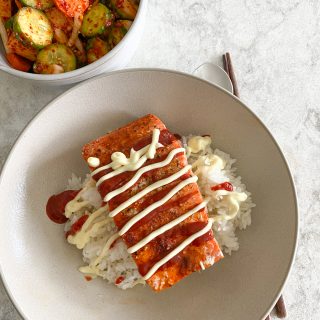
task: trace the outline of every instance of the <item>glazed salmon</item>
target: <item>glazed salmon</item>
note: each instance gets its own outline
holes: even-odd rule
[[[110,156],[115,152],[119,151],[129,157],[131,148],[138,150],[151,143],[153,130],[158,128],[160,132],[159,142],[163,145],[156,150],[155,158],[146,161],[143,166],[165,160],[171,151],[182,146],[181,141],[167,129],[163,122],[154,115],[147,115],[123,127],[109,133],[89,143],[83,147],[83,158],[96,157],[100,160],[100,166],[108,164],[112,161]],[[147,279],[147,283],[156,291],[160,291],[173,285],[193,272],[208,268],[223,257],[222,253],[215,239],[211,230],[197,238],[157,270],[151,277]],[[194,208],[204,202],[197,183],[189,183],[162,205],[152,211],[131,227],[122,237],[129,249],[151,233]],[[209,223],[206,208],[202,208],[175,226],[155,238],[132,254],[134,260],[141,275],[145,276],[152,267],[188,238],[205,227]],[[181,152],[176,154],[170,163],[165,166],[144,173],[137,182],[125,191],[108,201],[110,211],[115,209],[124,202],[149,186],[178,172],[187,165],[187,157]],[[119,230],[133,217],[152,204],[164,197],[181,182],[193,176],[192,170],[188,170],[187,172],[172,182],[150,192],[120,212],[114,217],[114,221]],[[121,187],[131,180],[136,172],[126,171],[103,182],[98,188],[102,197],[112,191]],[[113,169],[108,169],[96,174],[93,179],[97,180]]]

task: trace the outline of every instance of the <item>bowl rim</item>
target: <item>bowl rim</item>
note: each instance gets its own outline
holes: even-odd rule
[[[299,205],[297,193],[293,178],[292,171],[286,158],[281,148],[273,135],[269,129],[264,123],[259,116],[237,97],[225,89],[204,79],[200,78],[188,73],[184,72],[161,68],[131,68],[127,69],[117,70],[88,79],[78,84],[67,90],[52,100],[39,111],[35,115],[24,127],[14,142],[7,155],[4,163],[0,171],[0,190],[2,182],[3,175],[15,149],[30,125],[40,117],[42,113],[46,112],[49,108],[53,108],[55,103],[73,90],[77,89],[86,84],[97,79],[107,77],[111,77],[114,75],[125,73],[153,72],[158,73],[158,72],[165,73],[174,74],[195,79],[210,85],[230,96],[231,98],[235,100],[253,116],[258,121],[269,136],[276,147],[285,165],[288,175],[294,198],[295,214],[294,244],[286,274],[276,293],[265,312],[259,320],[263,320],[272,310],[276,302],[279,298],[288,279],[292,271],[293,266],[297,251],[299,236],[300,221],[299,220]],[[33,320],[26,317],[12,294],[3,274],[0,261],[0,279],[2,280],[5,291],[15,309],[23,320]]]
[[[147,5],[147,0],[140,0],[140,1],[135,19],[132,21],[132,25],[128,31],[118,44],[106,54],[104,56],[92,63],[76,69],[65,73],[55,74],[39,74],[26,72],[15,69],[9,66],[4,66],[0,65],[0,70],[8,73],[14,76],[25,79],[37,81],[44,81],[48,82],[55,81],[63,81],[67,80],[72,79],[79,76],[84,75],[98,68],[109,60],[114,56],[120,51],[136,29],[137,27],[137,21],[142,19],[145,13]]]

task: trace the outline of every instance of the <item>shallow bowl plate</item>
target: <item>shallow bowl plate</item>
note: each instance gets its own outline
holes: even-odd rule
[[[295,252],[298,226],[296,196],[288,166],[276,142],[263,124],[243,103],[222,89],[189,75],[161,70],[133,70],[118,72],[90,80],[70,90],[53,101],[37,115],[20,136],[10,154],[3,170],[0,185],[0,255],[1,271],[5,285],[12,300],[23,317],[30,320],[83,319],[140,319],[203,319],[233,320],[237,319],[256,320],[264,317],[279,295],[289,272]],[[81,146],[87,142],[147,113],[152,113],[160,117],[171,131],[185,135],[192,134],[209,134],[213,137],[215,146],[229,153],[237,159],[238,172],[253,195],[253,199],[257,206],[253,211],[252,224],[245,232],[239,232],[240,250],[204,272],[194,274],[170,289],[157,294],[147,287],[138,287],[131,290],[123,291],[101,280],[86,282],[76,268],[82,265],[81,252],[66,243],[62,226],[53,224],[45,214],[45,204],[49,196],[63,190],[71,173],[86,175],[87,168],[81,157]]]

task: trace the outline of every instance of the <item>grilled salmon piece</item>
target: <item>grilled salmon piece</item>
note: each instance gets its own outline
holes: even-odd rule
[[[164,146],[157,149],[155,157],[146,161],[144,166],[164,160],[172,149],[182,148],[181,141],[168,131],[162,121],[153,115],[147,115],[90,143],[83,147],[83,157],[86,161],[90,157],[96,157],[100,159],[100,166],[110,163],[112,153],[118,151],[123,152],[128,158],[131,148],[138,150],[151,143],[152,136],[154,128],[160,130],[159,142]],[[183,250],[158,269],[146,282],[156,291],[170,287],[191,273],[208,267],[222,258],[223,256],[211,230],[210,231],[196,239]],[[133,246],[152,232],[156,230],[194,208],[203,201],[198,185],[194,183],[189,183],[161,206],[151,212],[131,227],[122,237],[128,247]],[[169,230],[153,239],[147,244],[132,254],[141,275],[146,275],[153,265],[162,259],[189,237],[204,228],[208,222],[207,208],[203,208]],[[121,204],[148,186],[179,171],[187,165],[186,155],[182,152],[177,154],[169,164],[163,167],[146,172],[140,178],[134,185],[108,202],[109,209],[113,210]],[[182,181],[194,175],[190,170],[175,181],[150,192],[114,217],[114,221],[119,230],[135,215],[163,197]],[[135,172],[125,172],[103,182],[98,188],[102,197],[125,184],[134,176]],[[93,179],[97,180],[112,169],[108,169],[95,175]]]

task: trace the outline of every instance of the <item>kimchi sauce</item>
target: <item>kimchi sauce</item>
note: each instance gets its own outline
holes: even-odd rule
[[[59,194],[51,196],[48,200],[46,207],[46,212],[49,219],[56,223],[61,224],[65,223],[68,219],[66,218],[64,214],[67,203],[74,199],[80,191],[81,190],[67,190]]]

